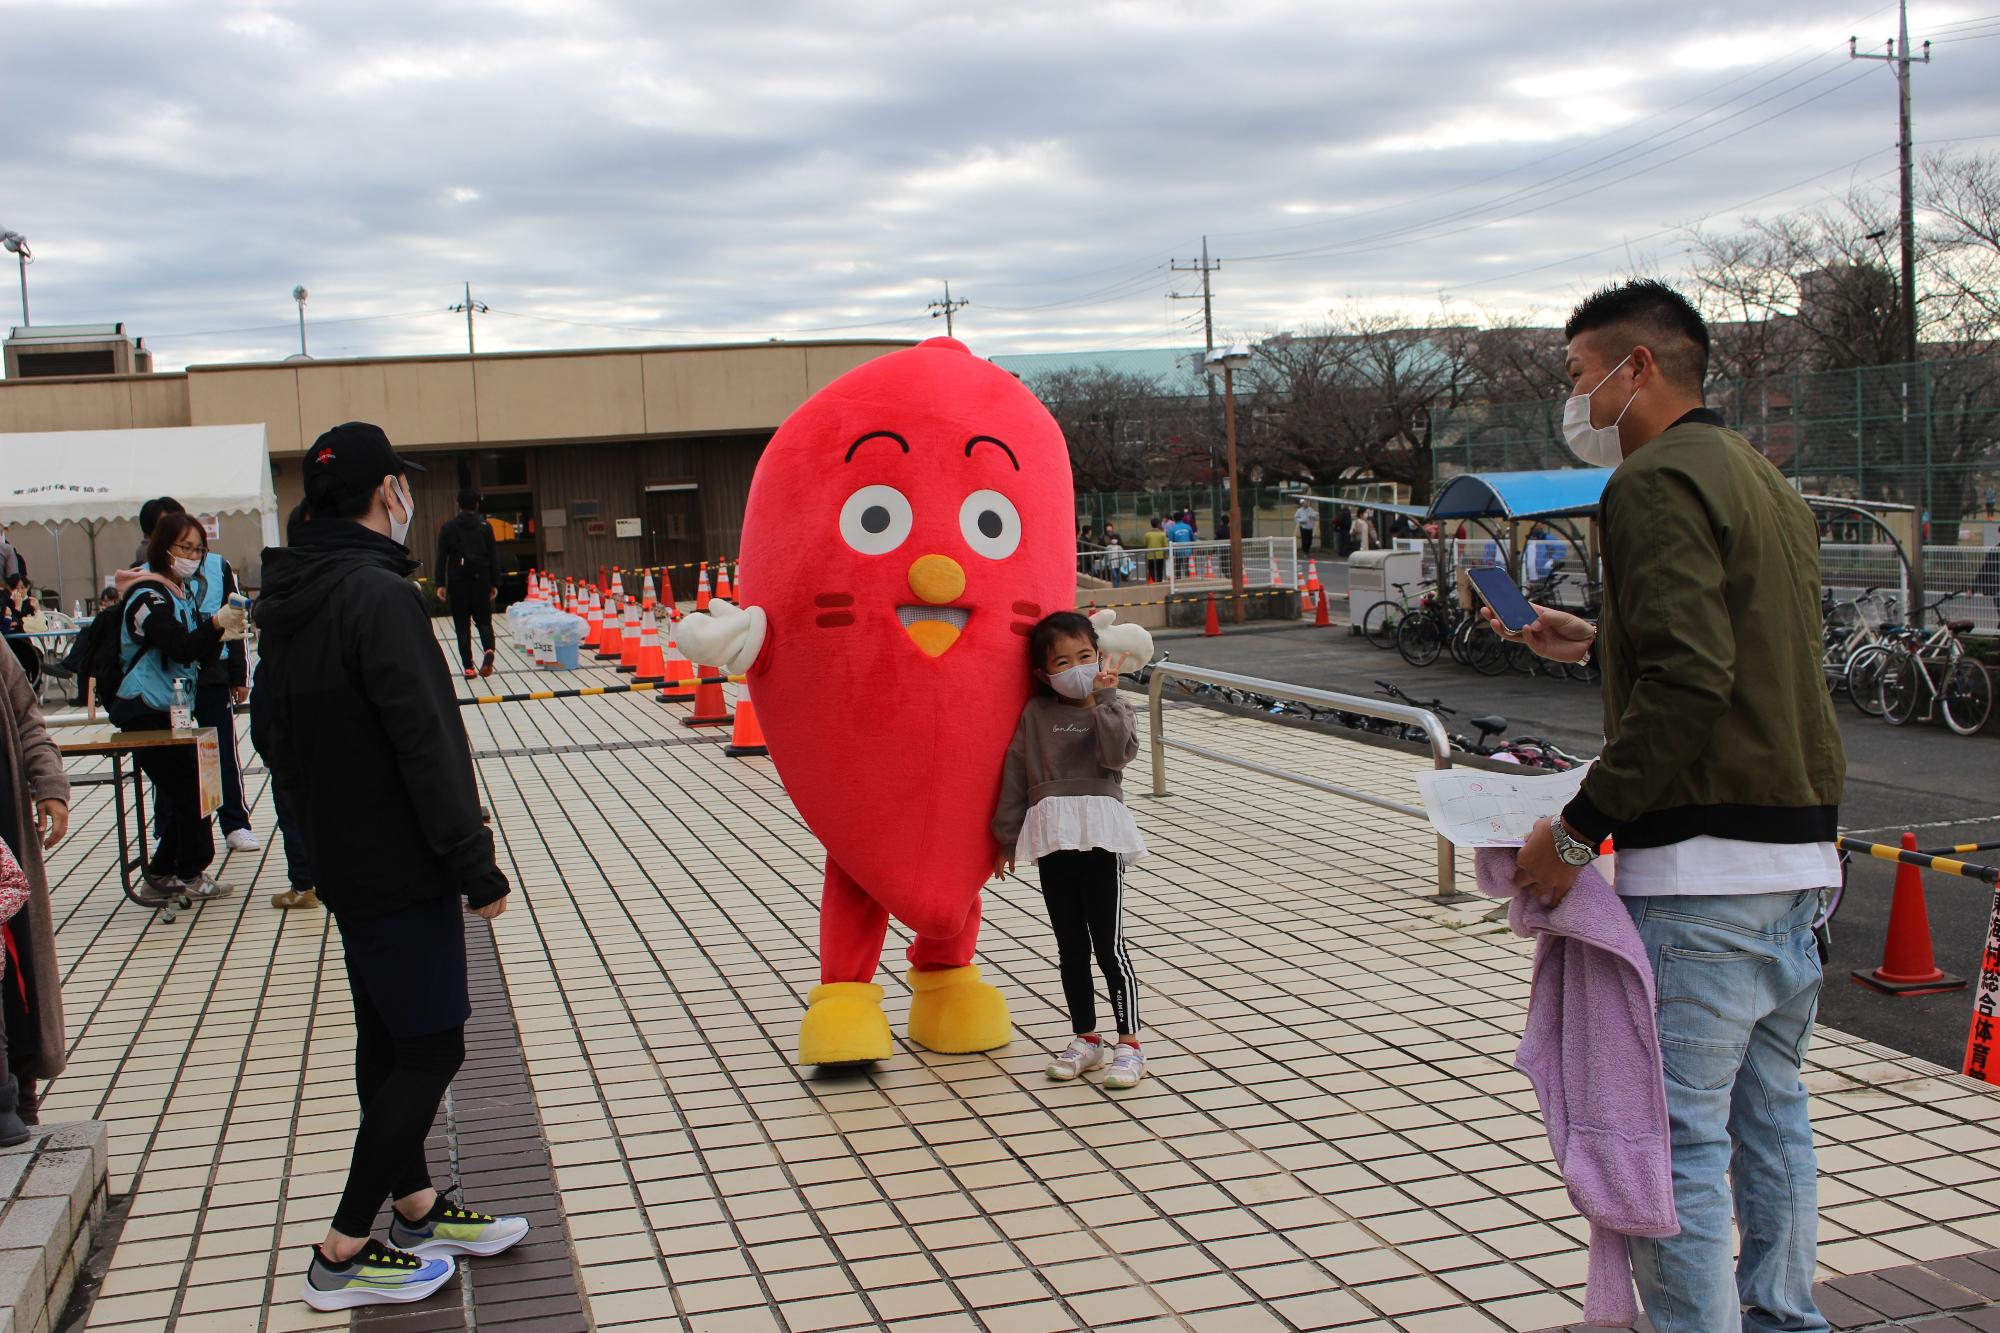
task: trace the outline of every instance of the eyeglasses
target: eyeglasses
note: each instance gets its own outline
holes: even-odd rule
[[[169,548],[168,553],[174,556],[191,559],[200,559],[205,553],[205,548],[198,545],[177,545]]]

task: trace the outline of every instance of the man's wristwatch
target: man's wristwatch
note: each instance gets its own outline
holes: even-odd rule
[[[1555,850],[1559,858],[1567,865],[1578,868],[1588,865],[1599,856],[1599,848],[1573,837],[1569,832],[1562,818],[1558,816],[1550,820],[1550,828]]]

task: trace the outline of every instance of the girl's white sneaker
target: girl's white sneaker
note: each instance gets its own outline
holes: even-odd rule
[[[1144,1076],[1145,1058],[1139,1046],[1128,1043],[1120,1043],[1110,1061],[1104,1080],[1105,1087],[1113,1089],[1127,1089],[1136,1085]]]
[[[1046,1071],[1051,1080],[1068,1081],[1103,1065],[1106,1059],[1105,1045],[1101,1040],[1093,1041],[1077,1035],[1065,1049],[1053,1058]]]

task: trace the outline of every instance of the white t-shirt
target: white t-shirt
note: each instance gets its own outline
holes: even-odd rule
[[[1311,505],[1301,504],[1295,515],[1297,526],[1303,529],[1311,529],[1315,527],[1317,522],[1317,512]]]
[[[1722,896],[1806,891],[1840,884],[1839,855],[1834,843],[1766,843],[1702,835],[1665,846],[1617,851],[1614,860],[1614,885],[1619,896]]]

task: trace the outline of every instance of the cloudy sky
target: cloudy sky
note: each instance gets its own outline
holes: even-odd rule
[[[461,283],[492,308],[477,324],[480,350],[808,336],[929,336],[944,281],[966,301],[957,331],[983,353],[1199,344],[1198,276],[1170,271],[1211,238],[1219,329],[1245,335],[1310,324],[1349,302],[1422,312],[1559,312],[1582,288],[1635,263],[1672,273],[1682,223],[1799,207],[1864,182],[1893,188],[1896,96],[1888,67],[1846,58],[1850,32],[1875,49],[1895,30],[1895,6],[1853,0],[1617,5],[1562,0],[1337,0],[916,2],[912,0],[745,0],[723,5],[604,0],[83,0],[0,0],[0,224],[30,238],[29,297],[37,323],[125,320],[168,368],[192,362],[275,358],[298,350],[292,286],[306,285],[309,349],[318,356],[462,351]],[[1940,40],[1915,83],[1919,145],[2000,153],[2000,0],[1915,0],[1912,35]],[[0,271],[0,317],[17,316],[13,273]]]

